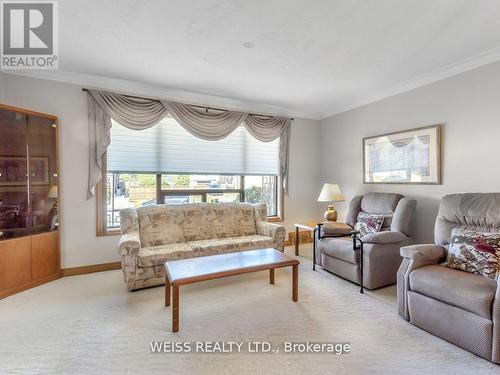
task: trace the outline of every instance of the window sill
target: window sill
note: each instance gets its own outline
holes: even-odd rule
[[[281,216],[268,216],[268,217],[267,221],[270,222],[282,222],[283,220]]]
[[[121,235],[121,233],[120,229],[111,229],[109,230],[101,231],[97,231],[96,236],[99,237],[114,236]]]

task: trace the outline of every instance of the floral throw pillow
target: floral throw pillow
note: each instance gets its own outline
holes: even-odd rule
[[[382,226],[384,219],[384,215],[370,214],[365,213],[361,212],[358,216],[357,221],[354,227],[354,229],[360,232],[360,236],[363,236],[367,234],[372,233],[379,232]]]
[[[447,260],[441,265],[443,266],[464,271],[469,273],[481,275],[488,278],[495,279],[500,273],[500,233],[479,232],[454,228],[452,232],[450,243],[448,250]]]

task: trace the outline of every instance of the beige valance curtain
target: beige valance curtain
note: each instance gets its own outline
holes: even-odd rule
[[[245,112],[213,109],[208,110],[196,106],[160,100],[134,97],[110,92],[95,90],[87,90],[89,135],[90,139],[89,154],[89,171],[88,198],[94,197],[96,184],[102,179],[102,158],[110,143],[111,118],[126,127],[137,130],[146,129],[159,123],[163,118],[169,114],[183,127],[190,133],[199,138],[210,141],[215,141],[223,139],[233,132],[237,127],[243,124],[249,133],[258,140],[268,142],[280,138],[279,157],[279,169],[285,193],[288,187],[288,169],[290,130],[291,119],[286,117],[258,115]]]

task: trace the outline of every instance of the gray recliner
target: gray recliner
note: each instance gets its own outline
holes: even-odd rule
[[[360,238],[364,241],[363,262],[363,285],[370,290],[395,283],[397,271],[402,259],[400,255],[400,248],[413,243],[412,239],[408,236],[410,221],[415,209],[416,203],[414,199],[404,198],[401,194],[387,193],[368,193],[354,197],[350,203],[346,219],[346,223],[353,227],[357,221],[358,215],[362,212],[370,214],[383,214],[385,218],[380,232],[368,234]],[[315,255],[316,263],[324,269],[351,281],[359,284],[360,277],[359,256],[353,249],[352,237],[347,236],[338,238],[316,238]],[[323,235],[328,235],[328,226],[321,229]]]
[[[398,314],[413,324],[427,331],[475,354],[496,363],[500,363],[500,279],[495,280],[458,270],[447,268],[439,265],[446,257],[452,229],[457,228],[487,232],[500,232],[500,193],[450,194],[442,198],[435,226],[435,244],[412,245],[400,249],[404,259],[398,272],[397,288]]]

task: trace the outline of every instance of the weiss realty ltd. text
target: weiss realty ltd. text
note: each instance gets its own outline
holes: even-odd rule
[[[244,352],[251,353],[313,353],[348,354],[351,352],[351,345],[347,343],[317,342],[297,342],[285,341],[278,345],[273,345],[273,343],[266,341],[154,341],[150,343],[150,348],[152,353],[240,353]]]

